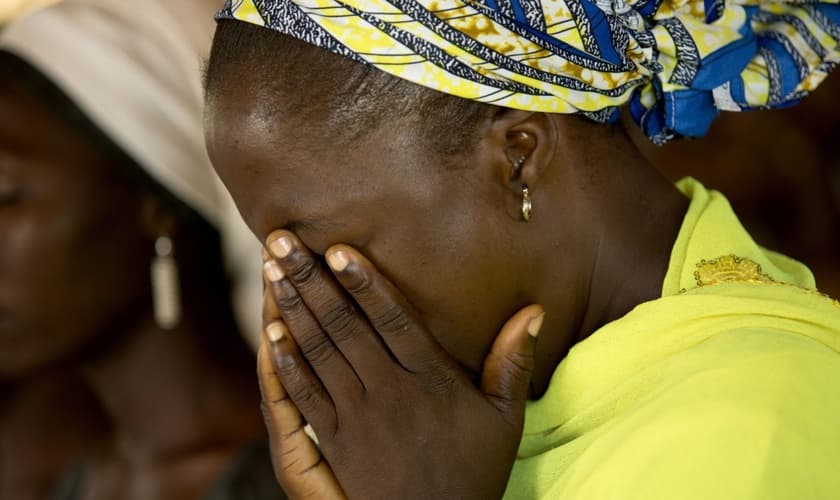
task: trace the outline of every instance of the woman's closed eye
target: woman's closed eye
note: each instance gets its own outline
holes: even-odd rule
[[[365,246],[360,244],[368,241],[358,241],[361,239],[358,234],[352,234],[348,226],[334,222],[321,219],[308,219],[290,223],[285,226],[286,229],[296,234],[305,245],[314,253],[322,257],[328,248],[333,245],[339,243],[344,243],[361,249]]]

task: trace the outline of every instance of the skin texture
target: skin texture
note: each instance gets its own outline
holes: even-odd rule
[[[294,91],[269,93],[236,75],[260,72],[258,67],[240,67],[228,73],[211,70],[208,91],[207,133],[210,156],[249,225],[278,259],[275,229],[286,228],[307,265],[278,258],[285,285],[269,287],[289,334],[271,345],[275,372],[290,398],[290,404],[262,369],[264,405],[279,412],[266,411],[278,477],[292,498],[317,498],[318,492],[353,498],[385,498],[399,490],[399,498],[496,498],[502,495],[521,430],[521,420],[507,420],[516,432],[496,424],[503,410],[487,411],[483,380],[528,380],[532,398],[542,394],[556,365],[573,344],[639,303],[658,297],[672,246],[688,202],[647,163],[619,128],[601,127],[575,117],[500,110],[476,125],[476,147],[455,156],[441,156],[414,127],[417,120],[393,120],[370,130],[349,148],[330,143],[328,120],[309,107],[305,116],[296,112],[295,102],[318,102],[306,89],[316,89],[324,68],[300,68],[313,80]],[[522,337],[522,326],[501,329],[508,319],[528,304],[539,304],[547,312],[530,369],[492,368],[498,360],[529,355],[522,346],[502,339]],[[369,276],[375,274],[396,289],[360,299],[342,271],[334,279],[314,270],[337,243]],[[330,344],[345,354],[346,335],[330,328],[348,321],[333,310],[362,312],[369,338],[381,338],[395,360],[377,361],[382,344],[358,339],[359,360],[336,363]],[[428,361],[445,368],[453,381],[447,408],[428,394],[438,394],[434,380],[396,375]],[[298,410],[320,436],[326,467],[309,446],[284,446],[276,434],[300,435]],[[404,326],[416,344],[404,358],[390,345],[387,324]],[[356,405],[344,405],[345,391],[353,394],[351,373],[384,381],[364,397],[345,397]],[[392,311],[383,329],[370,309],[392,302],[394,296],[404,297],[406,306]],[[503,395],[512,413],[521,412],[525,405],[517,384],[507,384]],[[522,184],[529,186],[535,210],[531,222],[521,221]],[[345,288],[344,304],[324,309],[317,304]],[[382,474],[368,464],[397,464],[398,474]],[[302,471],[287,464],[297,460],[314,466]],[[477,484],[476,470],[494,471]],[[309,327],[299,321],[300,313],[310,317]],[[312,339],[317,325],[327,332]],[[471,392],[461,382],[473,379]]]
[[[0,81],[0,242],[0,380],[12,385],[25,384],[57,366],[73,374],[67,380],[79,380],[108,420],[96,441],[86,443],[82,499],[198,499],[241,449],[261,435],[256,392],[253,386],[252,356],[236,331],[222,274],[217,241],[199,223],[180,215],[159,192],[151,191],[125,173],[137,165],[123,164],[69,116],[74,113],[45,99],[44,86],[5,71]],[[148,274],[155,239],[164,233],[173,237],[182,288],[183,320],[174,330],[163,331],[154,323]],[[60,443],[72,427],[59,425],[44,429],[38,440]],[[67,397],[42,406],[42,412],[67,413]],[[19,472],[33,477],[44,471],[32,470]],[[76,400],[82,412],[86,399]],[[48,461],[28,465],[46,467]]]

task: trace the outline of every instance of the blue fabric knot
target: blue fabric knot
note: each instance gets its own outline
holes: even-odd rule
[[[595,0],[596,6],[606,14],[611,16],[615,16],[617,20],[627,28],[633,31],[640,31],[646,28],[646,24],[642,15],[636,10],[629,3],[624,0]]]

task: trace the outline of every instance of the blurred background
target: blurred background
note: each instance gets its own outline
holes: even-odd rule
[[[154,499],[159,500],[284,499],[272,470],[260,408],[252,344],[260,329],[261,287],[260,244],[243,222],[208,161],[202,124],[203,96],[200,67],[209,50],[220,0],[0,0],[0,500]]]

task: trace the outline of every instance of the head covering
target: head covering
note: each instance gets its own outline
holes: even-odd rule
[[[260,281],[259,243],[248,230],[209,161],[203,135],[203,97],[200,74],[201,58],[208,55],[213,31],[212,15],[218,6],[213,0],[65,0],[59,4],[36,12],[11,25],[0,36],[0,49],[21,57],[51,80],[112,140],[162,186],[193,209],[220,232],[233,287],[233,304],[243,330],[253,336],[259,333]]]
[[[789,106],[815,88],[840,59],[840,8],[836,1],[726,0],[229,0],[216,18],[238,20],[266,27],[444,93],[511,108],[556,113],[582,113],[603,123],[618,119],[618,107],[628,102],[634,118],[653,141],[660,143],[677,136],[703,136],[719,110],[741,110]]]
[[[3,0],[0,4],[0,24],[5,24],[29,12],[55,2],[56,0]]]

